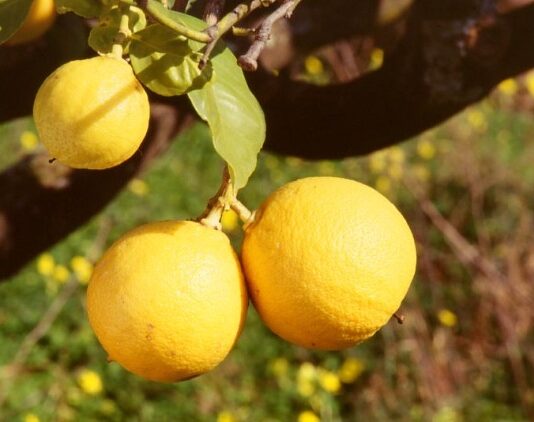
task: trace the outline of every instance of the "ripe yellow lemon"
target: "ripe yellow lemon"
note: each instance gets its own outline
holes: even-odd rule
[[[305,347],[329,350],[336,350],[352,346],[371,336],[388,321],[406,295],[415,271],[416,253],[413,236],[404,218],[391,202],[372,188],[354,181],[335,177],[311,177],[289,183],[273,193],[256,212],[253,222],[246,228],[242,252],[242,260],[251,298],[261,318],[271,330],[286,340]]]
[[[5,44],[8,45],[17,45],[30,42],[42,36],[54,23],[56,16],[56,12],[54,2],[53,0],[34,0],[23,24],[17,31]]]
[[[238,338],[245,320],[248,299],[239,261],[226,235],[195,222],[169,221],[143,225],[127,233],[112,245],[95,267],[87,292],[87,310],[90,324],[109,357],[130,371],[149,380],[168,382],[190,379],[214,368],[225,358]]]
[[[132,156],[141,143],[147,131],[149,118],[149,104],[146,92],[134,75],[130,65],[125,60],[108,57],[95,57],[88,59],[68,62],[57,69],[43,82],[36,96],[33,113],[36,125],[41,140],[51,156],[63,163],[75,168],[102,169],[115,166]]]

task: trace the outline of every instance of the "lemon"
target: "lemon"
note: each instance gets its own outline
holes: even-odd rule
[[[256,212],[253,222],[246,228],[242,252],[242,260],[251,298],[261,318],[272,331],[286,340],[305,347],[329,350],[338,350],[352,346],[371,336],[387,322],[400,305],[407,292],[415,271],[416,253],[413,236],[404,218],[391,202],[372,188],[354,181],[335,177],[311,177],[289,183],[273,193]]]
[[[65,164],[75,168],[102,169],[115,166],[132,156],[141,143],[147,131],[149,118],[149,104],[146,92],[136,78],[129,64],[123,60],[110,57],[95,57],[88,59],[68,62],[57,69],[44,81],[37,93],[34,105],[34,118],[40,138],[50,155]]]
[[[53,0],[34,0],[27,15],[23,24],[17,31],[5,44],[13,46],[30,42],[42,36],[54,23],[56,16],[56,12],[54,2]]]
[[[149,380],[167,382],[189,379],[213,369],[226,357],[236,341],[244,324],[248,299],[239,261],[226,235],[195,222],[169,221],[143,225],[127,233],[112,245],[95,267],[87,292],[87,310],[90,324],[109,357],[130,371]]]

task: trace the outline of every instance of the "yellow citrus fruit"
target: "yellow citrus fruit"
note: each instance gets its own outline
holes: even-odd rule
[[[17,45],[30,42],[44,35],[53,24],[56,17],[56,12],[54,2],[53,0],[34,0],[23,24],[17,31],[5,44],[8,45]]]
[[[194,222],[180,221],[168,221],[143,225],[127,233],[112,245],[95,267],[87,292],[87,310],[90,324],[109,357],[133,373],[153,381],[170,382],[189,379],[213,369],[225,358],[238,338],[245,320],[248,299],[239,261],[226,235],[221,232]]]
[[[311,177],[289,183],[273,193],[256,212],[253,221],[246,229],[242,252],[242,260],[251,298],[259,314],[268,327],[282,338],[304,347],[331,350],[349,347],[371,336],[387,322],[400,305],[407,292],[415,271],[416,253],[413,236],[404,218],[391,202],[372,188],[354,181],[335,177]]]
[[[63,163],[75,168],[102,169],[115,166],[132,156],[141,143],[147,131],[149,118],[149,104],[146,92],[134,75],[130,65],[125,60],[108,57],[95,57],[88,59],[68,62],[57,69],[43,82],[36,96],[33,113],[36,125],[41,140],[51,156]]]

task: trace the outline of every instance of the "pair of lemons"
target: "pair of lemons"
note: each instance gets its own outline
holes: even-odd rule
[[[406,294],[415,270],[416,254],[412,234],[400,212],[383,196],[371,188],[355,181],[332,177],[312,177],[291,182],[273,193],[254,214],[253,221],[246,226],[240,262],[225,233],[192,221],[170,221],[147,224],[130,231],[112,245],[96,266],[87,291],[87,307],[90,324],[110,358],[132,372],[150,380],[168,382],[190,379],[214,368],[226,357],[236,342],[244,326],[249,296],[265,324],[276,334],[288,341],[307,348],[337,350],[350,347],[371,336],[391,318]]]
[[[331,350],[346,349],[371,336],[391,318],[406,294],[415,270],[416,255],[414,241],[408,225],[394,205],[373,189],[352,180],[329,177],[304,178],[287,184],[269,196],[246,226],[240,261],[224,233],[193,221],[170,221],[147,224],[132,230],[114,243],[96,266],[87,291],[87,309],[90,323],[109,357],[132,372],[151,380],[167,382],[189,379],[213,369],[228,355],[244,327],[249,296],[266,325],[280,337],[303,347]],[[116,165],[134,154],[145,134],[148,126],[149,104],[144,90],[125,61],[106,56],[64,64],[44,82],[36,97],[34,115],[40,137],[52,156],[73,167],[100,169]]]

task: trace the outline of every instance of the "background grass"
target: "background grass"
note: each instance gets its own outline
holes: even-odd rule
[[[527,412],[534,407],[534,342],[532,324],[534,265],[534,122],[534,73],[506,82],[488,99],[437,128],[403,144],[368,156],[340,161],[307,162],[296,158],[261,154],[257,170],[239,198],[251,208],[256,208],[269,193],[288,181],[310,175],[336,175],[369,183],[390,198],[402,211],[416,235],[419,259],[416,277],[400,312],[407,318],[403,326],[392,321],[369,341],[343,352],[315,352],[289,345],[266,330],[251,307],[244,333],[232,353],[215,371],[190,381],[171,385],[148,382],[128,373],[115,363],[109,363],[88,326],[84,306],[87,273],[79,262],[95,253],[95,241],[107,245],[131,228],[152,220],[192,218],[199,215],[218,186],[223,165],[212,149],[207,128],[200,123],[178,139],[141,179],[134,180],[118,198],[84,227],[68,237],[0,287],[0,421],[297,421],[413,420],[418,421],[522,421],[534,417]],[[20,120],[0,127],[0,170],[24,154],[39,148],[31,120]],[[234,217],[227,215],[223,223],[237,249],[243,236]],[[36,337],[35,326],[46,328]],[[78,256],[78,266],[70,261]]]

